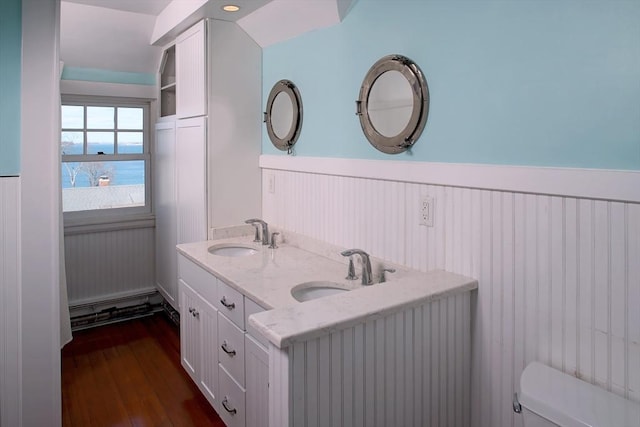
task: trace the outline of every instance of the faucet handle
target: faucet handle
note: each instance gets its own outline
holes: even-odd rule
[[[276,240],[276,236],[281,234],[278,232],[275,232],[271,233],[271,242],[269,246],[269,248],[273,249],[277,249],[278,248]]]
[[[345,279],[350,280],[354,280],[358,279],[358,277],[355,273],[355,269],[354,265],[353,258],[352,256],[349,256],[349,261],[348,274]]]
[[[392,268],[383,268],[381,272],[380,283],[386,282],[386,276],[385,274],[386,272],[391,273],[395,273],[396,271],[396,269]]]

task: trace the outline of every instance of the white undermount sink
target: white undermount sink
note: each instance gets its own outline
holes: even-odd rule
[[[208,248],[208,252],[214,255],[230,257],[236,257],[249,256],[254,254],[258,252],[255,248],[249,245],[238,244],[232,243],[227,243],[225,244],[220,244],[214,245]]]
[[[294,287],[291,292],[292,296],[298,301],[303,302],[339,293],[351,291],[349,289],[337,283],[329,281],[312,281],[300,284]]]

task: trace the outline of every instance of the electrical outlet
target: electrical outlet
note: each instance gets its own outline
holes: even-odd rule
[[[272,194],[275,193],[275,177],[273,174],[269,174],[268,177],[268,192]]]
[[[430,227],[433,227],[434,205],[434,201],[433,197],[428,196],[424,196],[420,198],[419,213],[419,225]]]

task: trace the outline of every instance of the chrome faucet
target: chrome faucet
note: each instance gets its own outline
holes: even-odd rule
[[[269,237],[268,224],[264,221],[260,219],[254,219],[256,218],[252,219],[249,219],[244,222],[247,224],[260,224],[262,228],[262,240],[261,238],[262,245],[269,245]],[[257,233],[257,228],[256,230],[256,235]]]
[[[342,256],[349,257],[357,253],[360,257],[362,262],[362,285],[373,285],[372,276],[372,272],[370,259],[369,255],[365,252],[359,249],[350,249],[342,252],[341,253]]]

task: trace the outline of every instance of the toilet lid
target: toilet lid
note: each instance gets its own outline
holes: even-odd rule
[[[519,400],[522,406],[542,417],[563,427],[640,427],[640,405],[613,394],[605,390],[537,362],[533,362],[526,367],[521,376]]]

